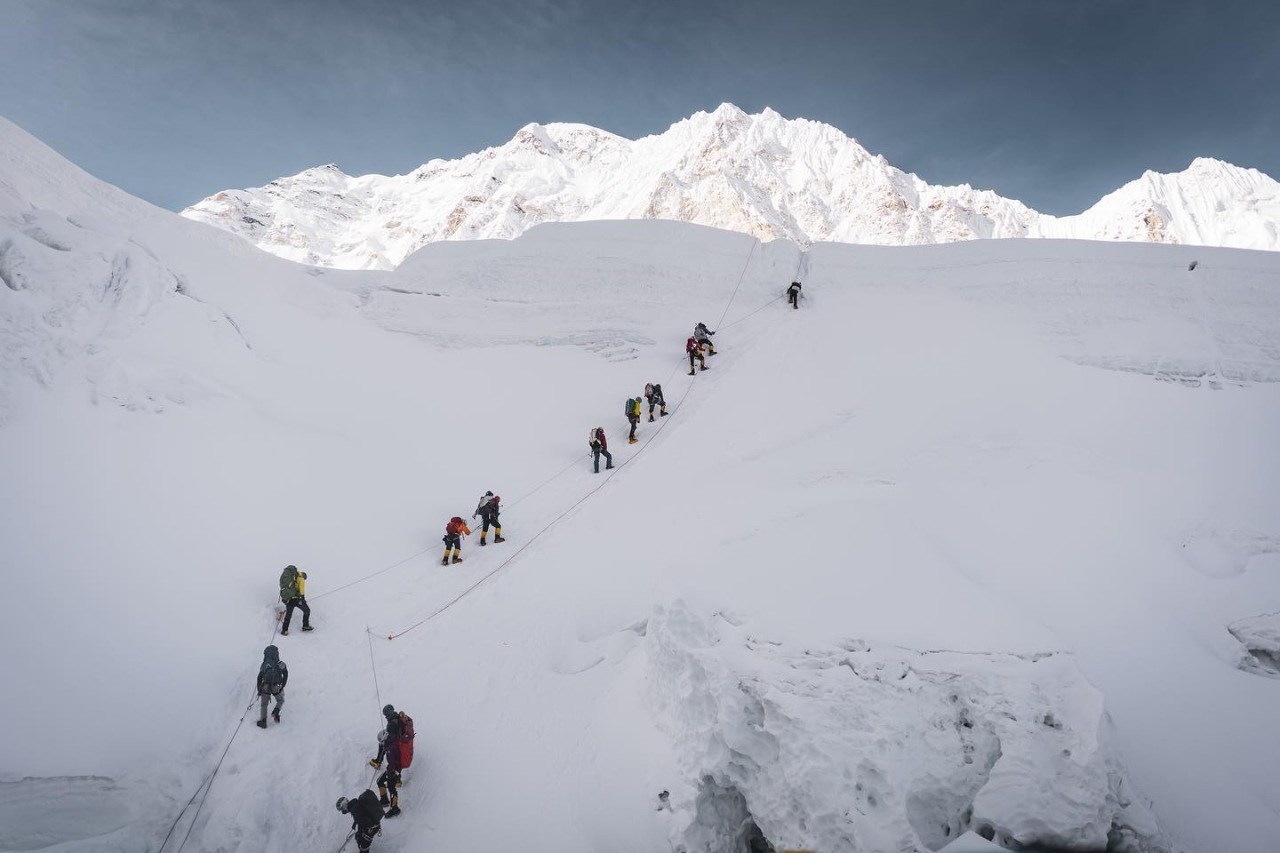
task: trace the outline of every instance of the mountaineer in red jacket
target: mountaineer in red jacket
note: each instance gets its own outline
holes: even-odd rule
[[[703,353],[703,345],[696,338],[691,336],[687,339],[686,350],[689,356],[690,369],[689,375],[695,375],[694,364],[696,358],[700,362],[702,371],[708,369],[705,362],[705,356]]]

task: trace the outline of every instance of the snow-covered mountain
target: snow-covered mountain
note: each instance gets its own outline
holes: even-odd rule
[[[374,851],[487,850],[743,853],[754,836],[780,849],[929,851],[990,849],[973,832],[1007,850],[1266,851],[1280,835],[1280,741],[1272,736],[1280,671],[1280,457],[1272,449],[1280,424],[1280,254],[1178,246],[1011,240],[919,247],[799,246],[678,222],[546,224],[512,241],[435,242],[391,272],[319,270],[268,256],[229,234],[151,207],[93,179],[14,127],[0,121],[0,648],[0,684],[0,849],[81,853],[278,853],[339,849],[350,825],[333,803],[365,788],[385,702],[412,713],[419,734],[398,817],[385,820]],[[504,543],[465,541],[463,564],[440,565],[442,526],[490,488],[502,495]],[[276,577],[290,562],[308,571],[314,633],[278,635]],[[257,728],[253,676],[269,641],[291,668],[282,722]],[[641,422],[636,445],[623,440],[622,400],[659,381],[671,416]],[[698,319],[717,329],[710,370],[689,376],[682,343]],[[593,425],[606,428],[616,467],[592,473],[585,438]],[[797,275],[806,283],[801,310],[786,308],[779,289]]]
[[[222,191],[182,211],[183,215],[236,233],[263,249],[289,259],[326,267],[390,269],[427,242],[515,237],[539,223],[621,219],[669,219],[734,230],[763,239],[785,238],[802,245],[823,241],[884,245],[934,244],[983,238],[1050,237],[1161,242],[1274,250],[1280,248],[1280,184],[1260,172],[1209,159],[1196,159],[1188,170],[1169,176],[1148,172],[1079,215],[1060,218],[1038,213],[1019,202],[967,186],[934,186],[896,168],[832,126],[808,120],[787,120],[770,109],[752,116],[727,103],[711,113],[700,112],[658,135],[632,141],[580,124],[529,124],[507,144],[452,161],[434,160],[404,176],[347,176],[335,164],[311,169],[260,188]]]

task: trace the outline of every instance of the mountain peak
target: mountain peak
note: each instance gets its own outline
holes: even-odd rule
[[[391,268],[426,243],[443,240],[513,238],[541,222],[642,218],[679,220],[747,233],[764,240],[783,238],[802,244],[823,241],[899,245],[988,238],[1051,237],[1156,241],[1280,249],[1280,192],[1271,178],[1209,157],[1195,159],[1186,171],[1169,175],[1147,172],[1076,217],[1045,216],[1016,201],[968,185],[932,186],[871,153],[839,129],[818,121],[786,118],[767,106],[754,116],[727,102],[674,123],[666,132],[633,141],[581,123],[525,124],[507,144],[456,160],[433,160],[405,176],[348,178],[334,163],[272,182],[271,186],[217,195],[183,211],[184,215],[236,233],[267,250],[297,260],[345,268]]]

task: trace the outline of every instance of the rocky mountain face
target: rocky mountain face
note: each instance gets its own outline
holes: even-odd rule
[[[1077,216],[1052,217],[990,191],[964,186],[934,186],[895,167],[830,125],[802,119],[789,120],[768,109],[754,116],[726,103],[711,113],[700,112],[660,134],[633,141],[580,124],[526,125],[506,144],[454,160],[432,160],[405,176],[348,176],[334,165],[314,168],[255,189],[221,191],[183,211],[183,215],[235,233],[268,252],[300,262],[338,268],[393,268],[425,243],[446,240],[510,239],[543,222],[646,218],[678,220],[749,233],[763,240],[786,238],[803,245],[821,241],[891,245],[927,244],[986,238],[1051,237],[1179,243],[1262,249],[1280,249],[1280,184],[1261,172],[1210,159],[1197,159],[1183,173],[1146,173]]]

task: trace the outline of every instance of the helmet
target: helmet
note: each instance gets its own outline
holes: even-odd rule
[[[395,709],[391,704],[387,704],[382,710],[383,716],[390,716],[395,713]]]
[[[339,797],[336,803],[336,809],[343,814],[347,814],[349,801],[347,797]]]
[[[377,740],[380,745],[385,743],[388,737],[388,733],[386,729],[381,729],[377,736]]]
[[[485,494],[485,496],[493,496],[494,493],[491,491],[486,491]]]

